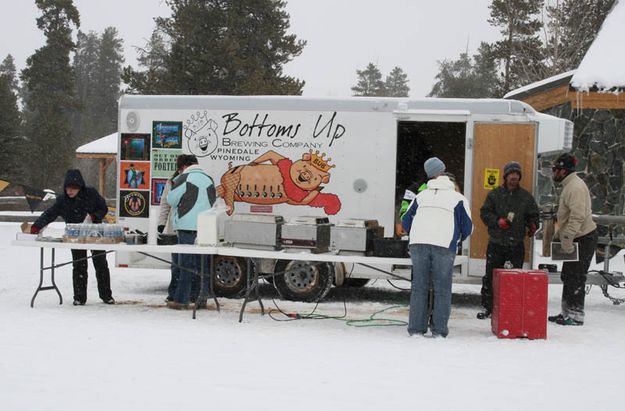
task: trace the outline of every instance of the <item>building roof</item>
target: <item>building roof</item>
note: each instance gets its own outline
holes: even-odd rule
[[[522,99],[530,95],[543,90],[559,86],[563,84],[569,84],[571,79],[576,71],[577,70],[571,70],[524,86],[511,91],[506,94],[503,98],[510,99]]]
[[[84,154],[117,154],[117,148],[118,142],[117,138],[118,134],[116,132],[88,143],[79,147],[75,151],[77,155]]]
[[[625,87],[625,54],[623,50],[623,43],[625,39],[625,0],[617,0],[605,20],[596,38],[587,52],[571,80],[571,86],[580,91],[587,91],[594,88],[603,91],[621,89]]]
[[[577,69],[562,73],[508,92],[503,98],[523,99],[531,95],[566,84],[578,91],[588,91],[592,90],[605,91],[614,91],[625,88],[625,54],[622,50],[622,43],[625,39],[625,0],[616,0],[615,4],[603,23],[595,39]]]

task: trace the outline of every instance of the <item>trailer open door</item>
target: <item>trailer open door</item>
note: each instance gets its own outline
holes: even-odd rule
[[[485,259],[488,240],[487,228],[480,219],[480,210],[488,193],[503,182],[503,169],[506,163],[514,160],[521,164],[523,171],[523,177],[520,184],[523,188],[533,194],[534,185],[534,173],[536,153],[536,123],[510,123],[504,124],[482,123],[475,123],[473,141],[473,171],[471,201],[471,211],[474,224],[474,231],[471,237],[470,250],[470,258],[475,259]],[[526,238],[525,245],[525,261],[529,263],[530,250],[530,242]]]

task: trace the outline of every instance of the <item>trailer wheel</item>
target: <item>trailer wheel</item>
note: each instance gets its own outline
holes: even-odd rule
[[[284,274],[274,276],[274,285],[282,297],[289,300],[308,302],[315,302],[320,300],[326,296],[332,286],[334,278],[334,274],[333,265],[328,263],[308,261],[295,261],[281,260],[276,265],[275,273],[285,272]]]
[[[213,282],[213,286],[216,296],[229,297],[229,298],[236,297],[245,289],[247,264],[245,258],[225,256],[217,256],[214,261],[215,265]]]

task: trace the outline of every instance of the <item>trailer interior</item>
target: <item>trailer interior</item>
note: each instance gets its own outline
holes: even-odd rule
[[[466,136],[466,122],[434,122],[398,121],[395,196],[397,209],[399,208],[404,192],[413,182],[422,183],[427,181],[423,168],[424,161],[433,156],[439,157],[445,163],[447,172],[452,173],[462,192],[464,191],[465,144]]]

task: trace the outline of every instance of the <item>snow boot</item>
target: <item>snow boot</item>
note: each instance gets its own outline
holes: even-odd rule
[[[552,316],[548,316],[548,320],[549,322],[553,322],[558,323],[556,322],[564,320],[564,318],[562,314],[557,314],[559,315]]]
[[[482,320],[489,319],[491,316],[491,311],[489,310],[484,310],[482,311],[477,313],[476,318]]]
[[[583,325],[583,321],[574,320],[574,319],[567,317],[560,317],[554,322],[557,324],[567,326],[581,326]]]

